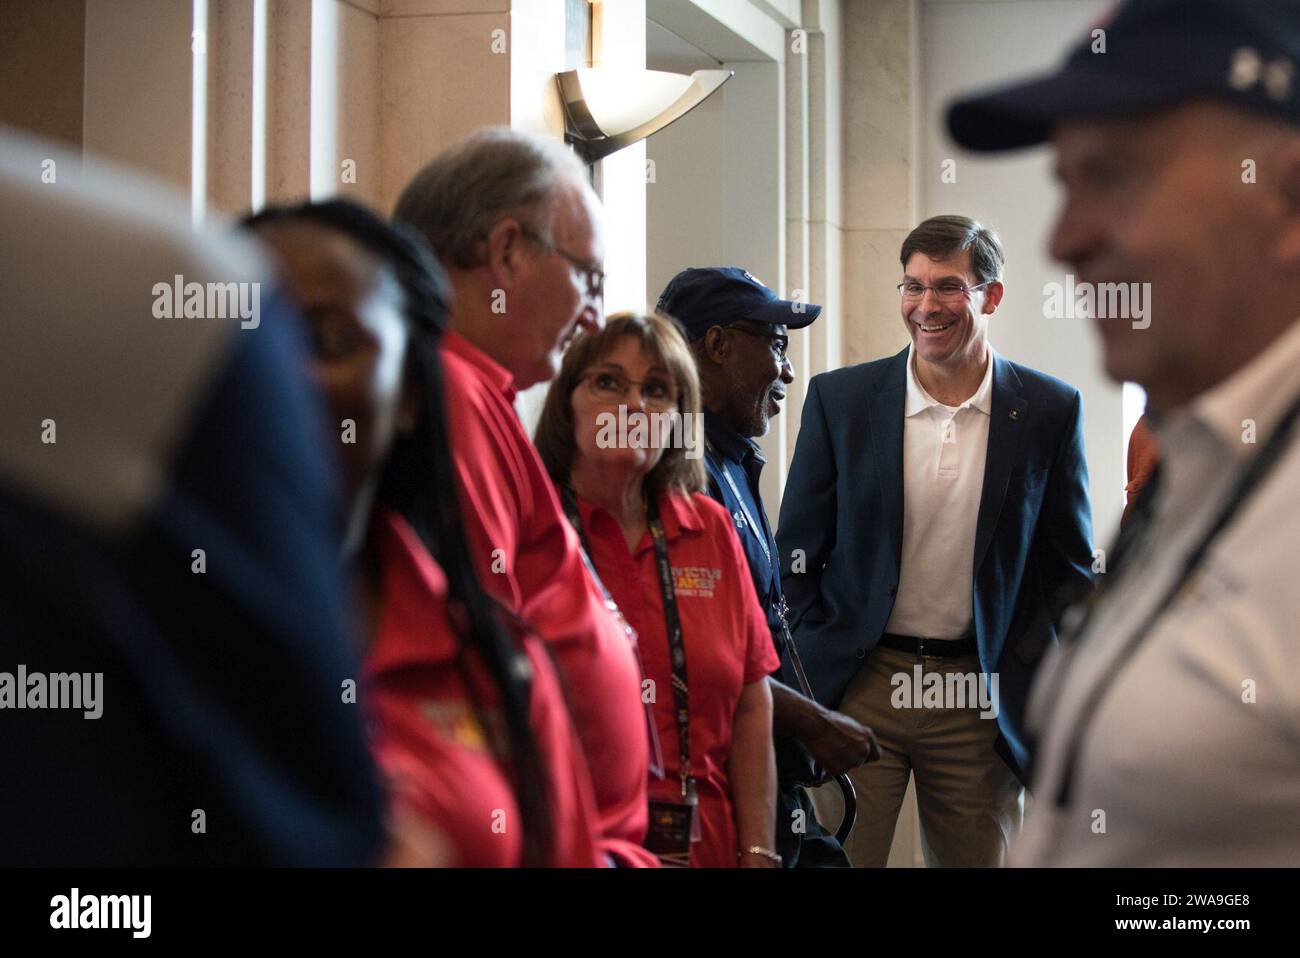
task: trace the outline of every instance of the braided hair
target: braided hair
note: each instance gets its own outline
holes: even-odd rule
[[[392,272],[403,290],[408,339],[405,376],[419,397],[415,428],[395,438],[381,473],[375,503],[403,516],[443,569],[449,586],[448,614],[461,642],[460,668],[468,669],[464,653],[468,645],[485,667],[502,703],[508,752],[523,823],[524,864],[540,865],[550,861],[553,835],[545,770],[530,721],[531,673],[528,660],[503,626],[504,611],[488,596],[475,575],[460,511],[446,419],[440,344],[446,322],[451,290],[444,272],[418,234],[402,225],[388,223],[366,208],[350,201],[336,199],[290,206],[269,207],[242,220],[243,227],[254,230],[274,224],[299,221],[339,232],[379,258]],[[476,685],[466,673],[471,695]],[[490,735],[494,726],[483,723]]]

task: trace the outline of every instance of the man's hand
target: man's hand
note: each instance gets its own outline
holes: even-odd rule
[[[827,777],[845,772],[879,758],[879,748],[873,731],[846,715],[828,709],[773,678],[769,678],[773,702],[773,728],[778,732],[798,740]]]
[[[847,715],[820,707],[806,726],[799,738],[814,761],[830,775],[840,774],[879,758],[879,747],[873,731]]]

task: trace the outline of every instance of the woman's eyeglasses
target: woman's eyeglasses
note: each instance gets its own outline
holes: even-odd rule
[[[600,402],[608,404],[621,404],[626,402],[632,386],[638,387],[643,406],[650,411],[665,411],[676,408],[677,402],[676,391],[666,379],[652,378],[642,381],[631,380],[617,373],[605,369],[586,373],[581,380],[587,383],[590,394]]]

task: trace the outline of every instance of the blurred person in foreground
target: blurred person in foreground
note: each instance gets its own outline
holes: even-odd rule
[[[0,336],[0,614],[5,630],[0,680],[0,864],[45,866],[366,865],[382,856],[381,798],[355,707],[344,702],[342,689],[359,674],[345,639],[333,472],[312,433],[324,422],[303,377],[301,329],[248,243],[191,228],[188,202],[147,178],[110,168],[53,146],[0,133],[0,271],[5,277]],[[53,708],[51,677],[100,676],[95,708]],[[208,310],[228,284],[253,308],[238,316]],[[173,283],[200,284],[190,310],[164,300]]]
[[[1126,523],[1131,515],[1133,506],[1140,496],[1143,489],[1154,472],[1159,460],[1158,443],[1145,414],[1139,418],[1130,435],[1127,447],[1126,466],[1128,481],[1125,486],[1125,504],[1120,523]]]
[[[1030,719],[1038,739],[1033,809],[1012,861],[1026,865],[1147,866],[1262,866],[1300,863],[1300,688],[1294,678],[1300,647],[1300,592],[1293,579],[1300,557],[1296,494],[1300,483],[1300,207],[1300,1],[1136,0],[1113,9],[1051,75],[962,100],[948,114],[955,141],[983,152],[1051,141],[1064,201],[1050,239],[1050,253],[1086,284],[1148,284],[1150,313],[1137,323],[1122,311],[1094,320],[1109,377],[1142,385],[1161,456],[1113,547],[1099,597],[1074,612],[1068,639],[1049,659],[1034,690]],[[1094,53],[1097,29],[1106,35],[1106,54]]]
[[[623,313],[610,317],[603,330],[578,337],[549,390],[536,435],[537,447],[598,574],[637,636],[667,774],[650,785],[651,819],[647,845],[670,864],[716,867],[773,867],[781,863],[774,846],[775,768],[771,736],[771,696],[766,679],[779,665],[741,548],[726,511],[703,493],[707,479],[700,455],[700,389],[692,355],[673,321],[664,316]]]
[[[350,202],[336,201],[264,209],[244,222],[277,254],[287,291],[301,308],[314,349],[309,372],[325,394],[336,424],[324,436],[336,449],[349,501],[348,534],[342,544],[355,579],[366,660],[362,705],[375,719],[373,750],[392,784],[395,819],[415,815],[430,825],[445,847],[445,863],[458,866],[595,865],[590,785],[552,664],[535,638],[512,635],[478,582],[468,556],[448,447],[439,351],[448,295],[443,274],[420,239]]]
[[[564,518],[558,498],[512,404],[518,391],[550,379],[558,371],[561,353],[580,330],[595,331],[602,321],[604,236],[600,206],[581,163],[559,142],[503,128],[487,128],[451,147],[421,170],[400,195],[393,217],[422,233],[448,274],[453,293],[443,354],[452,462],[474,568],[487,593],[536,631],[555,657],[590,770],[598,813],[599,849],[612,865],[653,867],[657,860],[640,845],[646,833],[651,731],[641,695],[639,666],[631,642],[585,568],[577,536]]]

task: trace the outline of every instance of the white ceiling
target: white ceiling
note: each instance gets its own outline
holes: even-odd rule
[[[718,61],[653,20],[646,19],[646,69],[689,74],[699,69],[712,69],[720,66]]]

